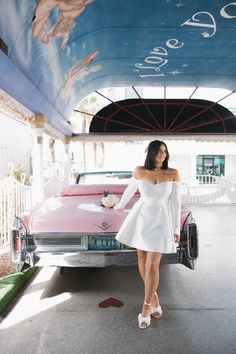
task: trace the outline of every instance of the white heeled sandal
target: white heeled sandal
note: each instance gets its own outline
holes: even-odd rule
[[[151,306],[151,316],[155,318],[160,318],[162,315],[162,309],[160,305],[159,305],[156,307]],[[155,317],[155,314],[159,314],[157,315]]]
[[[138,322],[140,330],[141,329],[145,329],[149,327],[151,323],[151,315],[149,315],[145,317],[143,317],[142,313],[139,313],[138,318]],[[144,301],[144,304],[148,306],[151,306],[151,303],[148,303]]]
[[[160,305],[160,303],[157,307],[151,306],[151,316],[155,318],[160,318],[162,314],[162,309]],[[157,296],[157,292],[155,292],[156,297]]]

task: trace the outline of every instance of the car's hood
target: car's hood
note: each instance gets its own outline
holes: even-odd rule
[[[92,194],[86,194],[84,189],[82,189],[82,194],[76,195],[68,195],[68,190],[64,191],[66,193],[59,193],[57,197],[53,197],[46,200],[40,205],[32,210],[31,213],[21,215],[20,217],[28,233],[43,233],[48,232],[69,233],[73,232],[78,233],[114,232],[118,231],[128,212],[139,198],[139,194],[135,194],[131,200],[127,205],[125,210],[117,210],[106,208],[101,205],[103,194],[99,193],[95,194],[95,189]],[[183,228],[185,221],[189,214],[189,210],[182,207],[181,214],[181,228]],[[115,186],[111,192],[115,191],[117,196],[120,198],[124,188],[119,190]],[[81,193],[80,188],[72,186],[77,192]],[[76,193],[74,189],[72,193]]]
[[[91,233],[104,231],[109,232],[117,232],[133,203],[139,197],[134,197],[132,202],[127,205],[127,209],[123,210],[117,210],[106,208],[101,205],[101,201],[102,195],[90,196],[85,196],[80,196],[54,197],[48,199],[36,210],[30,215],[21,217],[29,233],[54,232],[82,232]]]

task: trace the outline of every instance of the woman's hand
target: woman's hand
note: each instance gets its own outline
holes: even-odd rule
[[[174,239],[175,243],[179,243],[180,241],[180,235],[174,234]]]

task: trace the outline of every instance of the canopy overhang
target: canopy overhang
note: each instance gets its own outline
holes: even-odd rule
[[[209,133],[213,134],[218,133],[236,133],[236,119],[234,114],[220,104],[206,100],[192,99],[142,99],[141,97],[138,99],[128,99],[113,103],[105,107],[94,116],[90,125],[90,132],[121,132],[137,133],[141,132],[146,133],[148,132],[173,134],[182,133]]]
[[[154,134],[129,134],[107,133],[91,133],[87,134],[77,134],[71,138],[72,141],[87,142],[85,143],[94,142],[128,142],[149,141],[157,139],[164,141],[184,141],[205,142],[232,142],[236,143],[236,134],[227,134],[229,133],[221,134],[189,134],[191,133],[183,134],[160,134],[162,133]]]

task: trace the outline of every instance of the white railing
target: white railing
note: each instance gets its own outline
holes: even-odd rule
[[[10,229],[9,227],[12,223],[14,216],[19,214],[24,211],[30,209],[32,204],[32,198],[31,187],[23,184],[19,182],[11,175],[6,178],[1,182],[0,187],[0,246],[7,244],[9,241],[9,233]]]
[[[236,182],[232,181],[232,179],[228,179],[224,177],[221,177],[209,175],[198,176],[198,179],[194,178],[187,178],[182,181],[182,203],[185,205],[223,204],[232,203],[236,203]]]
[[[33,201],[32,194],[32,187],[19,182],[11,175],[4,179],[0,184],[0,247],[9,244],[10,238],[9,240],[10,230],[15,216],[20,214],[31,209],[33,205],[32,202]],[[63,181],[55,176],[44,184],[44,193],[45,199],[54,195],[60,190],[63,185]]]
[[[234,180],[226,178],[224,179],[225,181],[225,191],[226,195],[230,201],[232,203],[236,203],[236,179]]]

